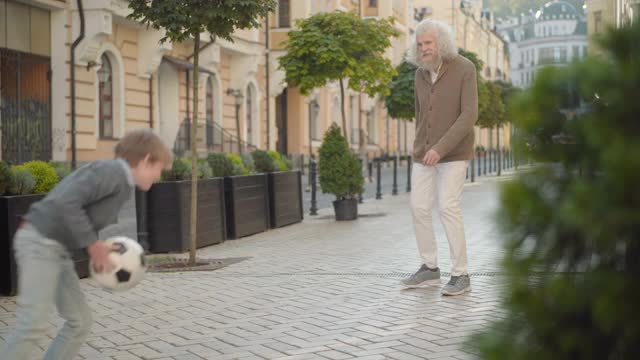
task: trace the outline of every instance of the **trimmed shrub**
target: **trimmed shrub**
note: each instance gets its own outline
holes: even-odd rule
[[[363,191],[364,179],[359,161],[355,155],[351,153],[347,140],[343,136],[339,127],[334,123],[325,134],[322,145],[319,150],[319,180],[323,193],[331,193],[335,195],[337,200],[350,199],[354,198]]]
[[[35,161],[30,161],[22,165],[21,166],[29,170],[34,177],[36,182],[33,192],[36,194],[43,194],[48,192],[53,189],[58,182],[59,182],[59,178],[54,168],[46,162],[37,160],[33,160]]]
[[[31,174],[30,170],[22,166],[15,166],[11,168],[11,180],[7,189],[7,193],[13,195],[23,195],[32,194],[36,185],[36,178]]]
[[[235,169],[233,161],[223,153],[210,153],[207,157],[207,161],[209,165],[212,170],[212,177],[219,177],[232,176],[237,175],[237,170]]]
[[[243,161],[241,157],[235,154],[229,153],[225,155],[233,162],[234,166],[234,171],[236,175],[247,175],[251,174],[251,171],[245,166]]]
[[[286,156],[282,155],[276,151],[274,150],[268,150],[267,152],[274,160],[278,167],[279,172],[280,171],[288,171],[290,168],[286,162],[285,163]]]
[[[242,161],[245,167],[248,169],[249,173],[254,173],[255,171],[255,166],[254,162],[253,157],[251,154],[243,153],[241,156]]]
[[[190,170],[191,164],[186,162],[181,158],[174,158],[171,169],[163,171],[161,177],[162,181],[171,181],[190,180]]]
[[[257,173],[266,173],[271,172],[278,171],[279,166],[271,155],[265,151],[261,150],[256,150],[251,153],[254,160],[255,169]]]

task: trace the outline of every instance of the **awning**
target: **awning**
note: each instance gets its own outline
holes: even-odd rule
[[[185,60],[170,56],[163,56],[163,60],[165,60],[170,63],[174,66],[179,69],[188,70],[193,70],[195,66],[191,63]],[[215,75],[215,73],[200,66],[199,67],[199,72],[207,73],[208,74]]]

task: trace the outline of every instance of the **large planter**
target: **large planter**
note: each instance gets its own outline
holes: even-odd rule
[[[225,177],[225,193],[227,236],[228,239],[235,239],[264,231],[268,229],[269,225],[269,207],[268,180],[266,174],[257,174],[253,175]]]
[[[358,215],[358,199],[346,199],[344,200],[337,200],[333,202],[335,212],[335,216],[337,221],[344,221],[353,220],[357,219]]]
[[[270,216],[270,224],[271,228],[276,228],[302,221],[303,217],[302,194],[301,175],[300,171],[288,171],[284,172],[277,172],[268,174]]]
[[[17,290],[17,268],[14,256],[13,239],[23,215],[27,213],[32,204],[44,198],[45,195],[39,194],[33,195],[0,196],[0,294],[12,296],[16,294]],[[82,278],[89,276],[88,266],[89,260],[88,254],[83,250],[78,250],[73,253],[74,264],[79,277]]]
[[[168,181],[154,184],[147,194],[147,224],[149,251],[153,253],[184,252],[188,250],[190,246],[191,190],[191,181]],[[198,180],[197,229],[196,247],[199,248],[223,242],[225,237],[224,185],[222,178]]]

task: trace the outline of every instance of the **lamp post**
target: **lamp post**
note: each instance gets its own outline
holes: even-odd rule
[[[239,116],[240,112],[240,108],[242,104],[244,97],[241,90],[237,89],[227,89],[227,95],[234,96],[235,100],[236,125],[237,133],[237,137],[239,153],[242,154],[243,152],[241,141],[240,128],[240,118]]]

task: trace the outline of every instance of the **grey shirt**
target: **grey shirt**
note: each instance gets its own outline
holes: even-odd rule
[[[134,184],[129,166],[122,158],[113,160],[99,160],[86,165],[78,169],[66,177],[42,200],[32,205],[29,211],[25,216],[25,220],[35,227],[44,237],[58,241],[64,245],[70,250],[85,248],[98,240],[98,231],[116,222],[118,213],[126,201],[131,197]]]

